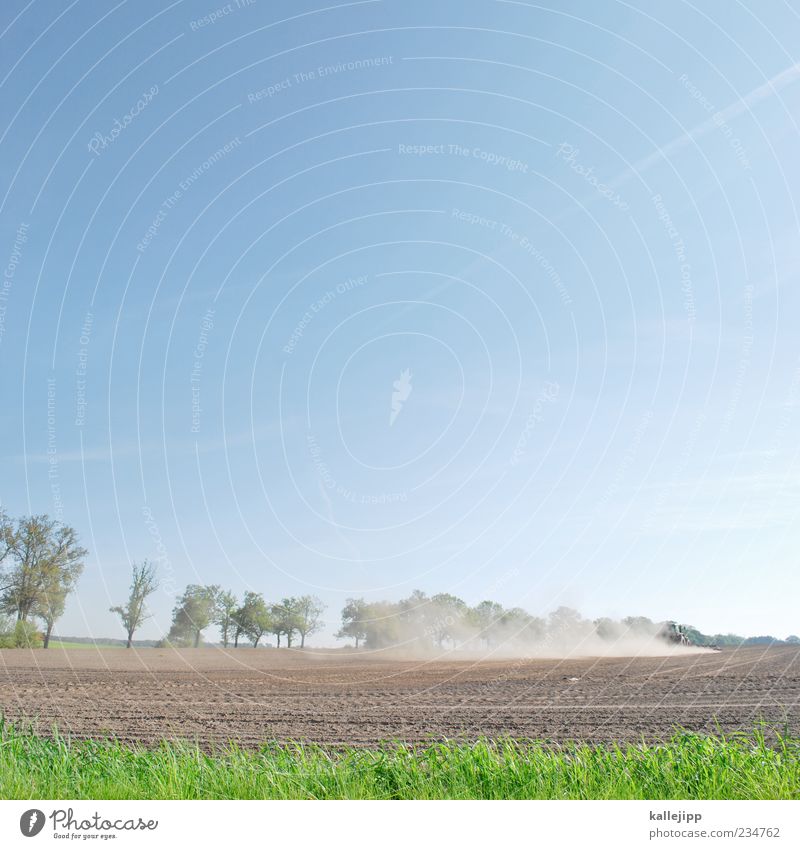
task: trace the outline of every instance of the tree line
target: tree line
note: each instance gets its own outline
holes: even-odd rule
[[[246,591],[241,601],[231,592],[216,585],[191,584],[187,586],[174,608],[171,628],[163,643],[180,647],[197,647],[201,644],[204,630],[215,624],[218,628],[223,647],[237,647],[244,637],[256,648],[265,635],[274,635],[279,648],[283,637],[287,647],[291,648],[299,639],[299,647],[304,648],[307,637],[324,627],[322,616],[326,607],[316,596],[308,595],[284,598],[276,602],[268,602],[260,592]]]
[[[407,645],[440,647],[512,645],[555,648],[579,641],[616,641],[638,636],[651,637],[661,632],[665,623],[657,623],[645,617],[586,619],[573,609],[562,606],[545,617],[533,616],[520,607],[507,608],[489,599],[471,607],[465,601],[447,592],[430,596],[417,589],[409,597],[396,602],[348,598],[341,614],[341,625],[335,637],[353,641],[355,647],[378,648]],[[0,647],[48,647],[55,623],[63,613],[67,598],[74,591],[87,555],[74,529],[46,515],[24,516],[15,520],[0,509]],[[244,640],[256,648],[267,635],[274,636],[278,645],[305,647],[306,638],[324,628],[322,616],[327,607],[315,596],[286,597],[271,603],[260,593],[248,590],[241,599],[219,585],[189,584],[175,603],[170,631],[159,644],[193,648],[202,644],[204,632],[211,626],[218,627],[223,647],[237,647]],[[147,600],[159,587],[155,563],[133,563],[130,589],[126,603],[109,608],[118,616],[126,634],[126,647],[131,648],[135,633],[148,617]],[[683,629],[694,644],[729,646],[777,643],[800,644],[795,634],[782,641],[771,636],[745,638],[735,634],[706,635],[690,625]]]
[[[586,619],[576,610],[562,606],[545,617],[534,616],[519,607],[505,608],[495,601],[485,600],[472,607],[463,600],[449,593],[441,593],[431,596],[416,589],[409,597],[396,602],[384,601],[368,602],[361,598],[348,598],[341,614],[342,625],[335,637],[353,640],[354,646],[375,649],[400,646],[414,648],[476,647],[489,648],[494,646],[515,647],[522,649],[571,649],[577,645],[590,646],[664,635],[668,622],[655,622],[647,617],[631,616],[616,620],[610,618]],[[705,635],[693,626],[684,626],[683,630],[693,644],[700,646],[741,646],[763,644],[800,644],[798,636],[792,635],[783,640],[770,636],[744,638],[734,634]]]
[[[335,636],[340,639],[352,639],[356,648],[363,646],[372,649],[414,645],[420,647],[459,647],[467,644],[489,648],[495,645],[545,643],[565,637],[587,636],[596,630],[611,637],[629,628],[643,628],[655,634],[659,627],[649,620],[631,619],[627,625],[599,619],[596,623],[584,619],[577,611],[561,606],[547,618],[535,617],[520,607],[506,608],[493,600],[484,600],[472,607],[462,599],[449,593],[440,593],[430,596],[420,590],[414,590],[410,596],[397,602],[384,601],[368,602],[361,598],[348,598],[342,612],[342,624]]]
[[[87,550],[81,546],[74,529],[44,514],[13,519],[0,509],[0,647],[49,647],[54,625],[64,612],[67,598],[74,590],[83,570]],[[175,605],[170,631],[160,644],[180,646],[199,646],[204,632],[211,624],[219,627],[223,646],[237,646],[245,638],[256,648],[265,635],[275,635],[279,647],[283,638],[288,648],[298,643],[304,648],[307,637],[324,627],[322,616],[326,606],[315,596],[287,597],[270,604],[261,593],[247,591],[240,601],[233,593],[215,585],[205,586],[193,584],[187,587]],[[148,617],[147,600],[159,587],[156,565],[146,561],[133,564],[128,600],[109,609],[119,617],[126,634],[126,647],[132,647],[134,635]]]

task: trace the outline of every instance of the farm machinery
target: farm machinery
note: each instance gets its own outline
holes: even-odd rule
[[[700,644],[694,641],[689,637],[686,626],[677,623],[673,621],[668,621],[663,623],[659,632],[659,637],[674,645],[687,646],[696,646],[701,645],[705,648],[720,651],[719,646],[715,645]]]
[[[670,643],[683,646],[691,646],[693,644],[686,633],[685,627],[673,621],[668,621],[663,624],[659,633],[660,637]]]

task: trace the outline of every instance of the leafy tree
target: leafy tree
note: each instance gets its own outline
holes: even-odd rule
[[[230,641],[231,633],[236,633],[237,627],[235,614],[239,607],[238,602],[234,594],[228,591],[221,591],[217,597],[217,602],[215,622],[219,627],[224,649],[228,647]],[[239,627],[239,634],[242,632]]]
[[[63,615],[67,597],[72,587],[64,583],[58,576],[54,576],[52,580],[47,586],[43,587],[42,592],[34,611],[35,615],[45,623],[45,628],[43,640],[43,648],[47,649],[55,622]]]
[[[15,624],[13,636],[15,648],[39,648],[43,647],[43,640],[42,635],[33,622],[25,620],[18,620]]]
[[[419,622],[423,620],[428,607],[430,603],[430,599],[424,591],[415,589],[408,598],[402,599],[399,603],[399,610],[400,614],[404,620],[412,622]]]
[[[141,565],[132,564],[132,579],[128,601],[124,606],[115,606],[110,608],[111,612],[118,614],[127,633],[127,639],[126,648],[131,648],[133,635],[147,617],[145,610],[146,599],[158,588],[158,581],[156,575],[156,565],[145,560]]]
[[[209,586],[197,585],[188,585],[185,591],[174,608],[172,625],[167,638],[168,642],[177,645],[199,647],[203,630],[210,626],[214,620],[217,604],[217,599],[220,588],[216,585]]]
[[[299,630],[300,620],[296,598],[283,598],[280,603],[273,604],[270,609],[272,620],[270,631],[276,636],[278,648],[280,645],[280,637],[285,634],[287,641],[287,646],[291,648],[295,633]]]
[[[245,621],[243,608],[239,605],[232,615],[233,647],[238,648],[239,641],[242,635],[245,635],[245,631],[243,626]]]
[[[364,627],[366,635],[365,641],[367,646],[372,649],[400,644],[406,637],[408,624],[402,617],[400,604],[383,601],[368,604],[364,612]]]
[[[708,637],[704,637],[706,644],[713,644],[719,646],[740,646],[745,642],[745,638],[739,635],[731,633],[726,634],[719,634]]]
[[[519,606],[503,612],[500,622],[503,630],[503,638],[514,642],[523,642],[530,643],[535,642],[543,638],[546,628],[543,620],[533,616]]]
[[[4,510],[0,509],[0,591],[5,591],[6,587],[5,584],[4,563],[6,559],[11,552],[14,535],[14,528],[12,520],[8,517]]]
[[[2,593],[0,597],[0,609],[5,612],[15,614],[18,621],[26,621],[30,616],[34,616],[41,605],[46,605],[45,593],[48,589],[54,596],[56,586],[62,587],[66,595],[72,590],[84,568],[83,560],[87,553],[79,544],[75,530],[45,515],[21,517],[14,526],[3,516],[2,531],[3,540],[1,553],[3,560],[10,559],[11,563],[4,576]]]
[[[622,630],[619,623],[607,617],[603,617],[594,621],[594,625],[596,633],[600,639],[611,641],[618,639]]]
[[[354,639],[356,648],[359,648],[359,642],[367,638],[366,625],[368,606],[364,599],[348,598],[341,613],[342,625],[335,635],[336,639]]]
[[[38,630],[33,622],[19,620],[0,614],[0,648],[4,649],[11,648],[39,648],[43,646],[42,634]]]
[[[800,645],[800,638],[796,635],[790,635],[786,638],[785,642],[790,645]]]
[[[440,593],[432,596],[428,608],[425,612],[426,626],[425,632],[432,637],[439,647],[443,647],[445,641],[449,640],[455,644],[464,632],[464,621],[468,613],[468,607],[463,600],[449,593]]]
[[[755,636],[747,638],[743,641],[743,645],[747,646],[756,645],[769,645],[782,642],[772,635],[763,635],[761,636]]]
[[[0,613],[0,648],[14,648],[14,637],[13,639],[15,621],[10,617],[4,614]]]
[[[625,625],[629,631],[644,635],[653,635],[659,632],[659,626],[647,617],[639,616],[635,617],[629,616],[622,620],[623,625]]]
[[[304,649],[306,637],[321,630],[324,624],[321,617],[327,607],[318,597],[309,595],[303,595],[295,600],[294,610],[297,618],[297,630],[301,637],[300,647]]]
[[[256,648],[262,636],[272,630],[273,621],[269,607],[260,593],[249,591],[245,593],[243,604],[235,613],[236,622],[239,630],[251,639],[254,648]]]
[[[472,622],[479,631],[479,635],[488,646],[492,643],[504,613],[504,608],[499,603],[488,600],[484,600],[471,610],[469,615]]]

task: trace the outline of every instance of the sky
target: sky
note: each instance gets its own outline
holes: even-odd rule
[[[331,645],[346,597],[398,600],[417,588],[546,613],[564,603],[591,617],[641,615],[690,623],[707,632],[786,635],[800,632],[800,507],[799,160],[800,12],[787,2],[559,2],[368,0],[361,2],[4,0],[0,14],[0,264],[0,504],[11,515],[47,513],[76,529],[89,552],[82,580],[55,631],[63,635],[123,636],[110,606],[126,598],[131,562],[157,561],[161,582],[139,637],[155,638],[167,631],[176,596],[189,582],[262,592],[268,600],[311,592],[329,605],[316,645]]]

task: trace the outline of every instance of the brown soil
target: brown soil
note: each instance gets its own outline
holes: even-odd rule
[[[698,730],[751,730],[760,719],[800,734],[800,649],[793,647],[744,649],[659,658],[592,658],[561,660],[468,661],[455,659],[402,661],[362,652],[258,649],[140,650],[0,650],[0,708],[10,721],[27,720],[39,731],[47,734],[54,726],[77,737],[111,736],[127,741],[155,742],[164,738],[186,738],[208,744],[233,740],[247,746],[270,740],[298,740],[365,745],[386,741],[509,736],[553,740],[653,740],[670,736],[676,727]]]

